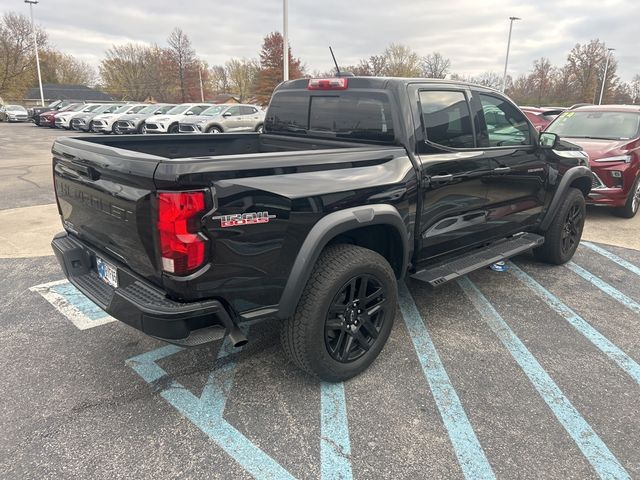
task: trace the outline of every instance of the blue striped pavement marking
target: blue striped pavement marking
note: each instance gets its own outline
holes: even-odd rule
[[[640,313],[640,305],[635,301],[611,285],[579,266],[573,262],[570,262],[564,265],[570,270],[589,282],[608,295],[617,300],[617,301],[636,313]]]
[[[603,248],[589,242],[583,241],[580,244],[611,260],[626,269],[639,276],[640,276],[640,268],[637,266],[613,253]]]
[[[344,383],[335,383],[321,382],[321,478],[329,480],[351,480],[352,476],[350,443],[344,386]]]
[[[154,385],[162,385],[160,395],[189,420],[198,427],[250,474],[257,479],[293,479],[294,477],[278,463],[259,448],[225,420],[223,415],[228,395],[232,387],[236,364],[234,360],[227,360],[223,366],[212,371],[199,399],[182,385],[169,377],[166,371],[157,365],[157,361],[182,351],[181,347],[169,345],[132,358],[125,361],[148,383]],[[218,360],[229,356],[232,349],[226,337],[218,355]],[[163,379],[167,382],[159,382]]]
[[[517,336],[513,332],[493,306],[473,283],[466,277],[458,280],[458,284],[480,313],[484,320],[507,349],[565,429],[590,463],[600,478],[613,479],[630,479],[629,475],[605,444],[565,396],[561,390]]]
[[[457,394],[442,363],[410,292],[404,283],[399,284],[399,306],[425,377],[428,383],[464,475],[468,479],[494,479],[495,475],[478,440]]]
[[[511,262],[509,262],[511,274],[515,275],[519,280],[531,289],[553,309],[591,342],[595,346],[612,360],[640,385],[640,365],[631,358],[623,351],[615,345],[569,307],[530,276]]]

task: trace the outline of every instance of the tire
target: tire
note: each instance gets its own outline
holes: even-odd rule
[[[98,133],[94,131],[94,125],[92,120],[89,124],[87,132],[90,133]]]
[[[636,179],[625,204],[623,207],[615,208],[612,212],[617,216],[629,219],[634,217],[638,211],[640,204],[640,174]]]
[[[114,122],[111,129],[113,134],[116,135],[122,135],[123,133],[117,126],[117,122]]]
[[[146,135],[147,133],[146,125],[144,122],[139,128],[139,132]]]
[[[206,131],[206,133],[215,134],[223,133],[221,129],[220,128],[216,126],[211,126],[213,127],[209,127]]]
[[[172,134],[179,133],[179,124],[177,123],[173,123],[175,124],[170,125],[168,129],[167,128],[167,133]]]
[[[264,129],[264,128],[263,124],[261,124],[256,127],[255,132],[259,133],[263,133]]]
[[[286,354],[299,368],[325,381],[337,382],[346,380],[364,371],[377,357],[387,341],[393,325],[397,300],[397,283],[393,270],[385,258],[373,251],[355,245],[341,244],[328,247],[321,254],[306,285],[293,316],[283,323],[281,331],[281,343]],[[364,295],[360,291],[366,278]],[[350,301],[355,295],[356,303]],[[365,308],[359,309],[363,304],[366,300]]]
[[[546,263],[560,265],[569,261],[573,256],[579,244],[583,229],[586,215],[585,199],[581,191],[575,188],[570,188],[557,211],[549,228],[544,234],[545,242],[533,251],[535,258]]]

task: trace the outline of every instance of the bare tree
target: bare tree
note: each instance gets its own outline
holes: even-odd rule
[[[445,78],[448,73],[451,66],[451,63],[449,59],[444,57],[440,52],[434,52],[422,58],[422,72],[425,77],[430,78]]]
[[[398,77],[419,77],[421,72],[420,59],[418,54],[405,45],[395,44],[390,44],[383,53],[384,63],[384,75]]]
[[[209,79],[210,77],[211,90],[217,94],[222,93],[230,93],[230,84],[229,80],[225,66],[221,65],[214,65],[210,70]]]
[[[533,71],[529,78],[530,86],[535,90],[536,96],[536,104],[541,105],[543,99],[551,89],[553,82],[554,70],[555,70],[548,58],[541,58],[534,61],[533,67]]]
[[[40,58],[43,82],[48,83],[94,85],[97,80],[96,71],[91,65],[68,54],[63,53],[56,50],[47,50],[41,52]]]
[[[35,77],[35,59],[31,23],[27,16],[11,12],[7,12],[0,19],[0,95],[17,98],[23,95],[33,82]],[[38,27],[36,31],[38,45],[42,48],[46,48],[47,42],[47,34]]]
[[[632,101],[632,103],[637,104],[635,103],[640,103],[640,74],[636,74],[633,78],[630,85]]]
[[[577,94],[577,98],[579,102],[593,102],[599,85],[598,78],[599,69],[605,58],[606,49],[604,43],[597,40],[592,40],[587,44],[576,44],[569,54],[567,60],[567,65],[572,77],[572,82]]]
[[[230,91],[238,96],[241,102],[244,102],[255,89],[258,73],[260,69],[260,65],[258,61],[253,59],[231,59],[225,63],[226,76],[229,82]]]
[[[185,80],[188,70],[192,69],[196,61],[195,52],[187,35],[179,28],[174,28],[168,39],[169,49],[176,66],[179,82],[182,102],[185,102],[186,94]]]

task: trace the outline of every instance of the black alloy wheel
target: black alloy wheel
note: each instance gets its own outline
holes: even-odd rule
[[[350,363],[362,357],[371,347],[375,342],[379,335],[386,318],[386,311],[387,293],[379,280],[372,275],[364,274],[352,278],[340,290],[333,299],[325,321],[325,343],[330,356],[335,360],[342,363]]]
[[[580,206],[581,205],[573,204],[569,210],[566,217],[561,236],[561,245],[562,253],[565,255],[575,249],[580,240],[585,218],[584,219],[583,210]]]

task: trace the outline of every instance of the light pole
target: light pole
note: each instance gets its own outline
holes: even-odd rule
[[[510,21],[510,26],[509,31],[507,48],[505,62],[503,77],[502,88],[502,92],[505,92],[506,87],[507,71],[509,56],[513,22],[517,20],[522,20],[518,17],[512,16],[509,17]]]
[[[603,78],[600,95],[598,104],[600,105],[602,102],[603,95],[605,87],[608,67],[609,62],[610,58],[610,52],[614,51],[616,49],[614,48],[607,48],[606,60],[604,73]]]
[[[37,36],[34,23],[33,10],[33,5],[38,3],[38,0],[24,0],[25,3],[29,4],[33,39],[36,59],[37,72],[38,76],[39,87],[41,100],[41,105],[45,107],[41,74],[37,42]]]
[[[289,68],[288,59],[289,55],[288,36],[288,0],[283,0],[283,80],[285,81],[289,80]]]

